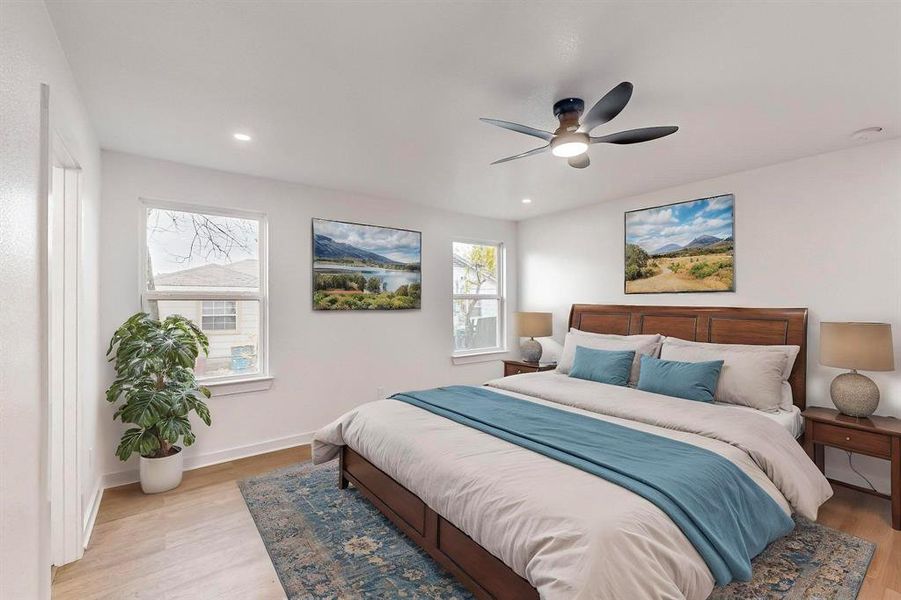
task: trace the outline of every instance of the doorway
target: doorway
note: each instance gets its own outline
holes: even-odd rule
[[[78,319],[80,302],[81,264],[80,248],[81,204],[79,196],[80,168],[58,135],[53,135],[52,143],[50,187],[48,197],[48,302],[48,306],[49,473],[51,553],[51,564],[59,566],[78,559],[83,555],[80,446],[81,406],[78,360]]]

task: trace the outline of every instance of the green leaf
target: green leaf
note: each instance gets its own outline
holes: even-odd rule
[[[110,386],[106,392],[106,400],[111,403],[116,401],[121,393],[122,388],[120,383],[117,380]]]
[[[137,449],[141,456],[148,457],[152,457],[157,453],[160,448],[159,438],[151,430],[145,430],[139,441]]]
[[[211,417],[210,412],[207,405],[203,401],[195,397],[192,408],[194,409],[198,416],[207,426],[211,426]]]
[[[137,428],[129,428],[122,436],[118,447],[116,451],[116,454],[120,460],[124,461],[128,459],[132,453],[136,451],[137,447],[144,432],[143,429]]]
[[[171,444],[175,444],[178,440],[180,436],[191,434],[191,426],[189,420],[183,416],[171,416],[159,422],[158,427],[160,434],[165,440]]]
[[[145,428],[152,427],[165,413],[169,406],[168,398],[165,391],[147,390],[141,389],[132,391],[128,396],[126,404],[122,407],[121,417],[124,422],[133,423]]]
[[[184,435],[183,442],[185,446],[189,446],[193,445],[196,439],[194,435],[191,431],[189,431]]]
[[[152,431],[139,428],[129,428],[122,436],[119,446],[117,447],[116,454],[120,460],[125,461],[134,453],[137,452],[144,456],[152,456],[159,448],[159,441]]]

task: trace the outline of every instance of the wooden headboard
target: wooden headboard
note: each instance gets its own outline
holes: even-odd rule
[[[793,393],[793,401],[802,411],[806,406],[807,308],[769,308],[612,305],[573,304],[568,326],[587,332],[627,335],[656,333],[693,341],[734,344],[781,345],[797,345],[801,348],[789,380]]]

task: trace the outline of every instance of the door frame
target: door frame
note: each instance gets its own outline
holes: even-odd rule
[[[54,131],[51,142],[47,232],[48,413],[48,488],[50,503],[50,552],[51,564],[58,566],[80,559],[84,553],[83,532],[81,437],[82,414],[81,383],[78,360],[79,320],[81,304],[82,266],[81,246],[82,206],[80,197],[81,169],[58,133]]]

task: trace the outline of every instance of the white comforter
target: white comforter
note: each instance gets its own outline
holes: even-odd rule
[[[425,502],[536,587],[543,599],[707,598],[715,581],[702,558],[668,516],[647,500],[606,480],[394,399],[362,405],[316,433],[313,444],[313,462],[320,463],[336,458],[342,445],[350,446]],[[586,381],[548,372],[504,378],[487,383],[500,392],[694,444],[724,456],[744,471],[784,509],[815,520],[818,507],[832,494],[829,484],[786,430],[765,417],[744,411]]]

